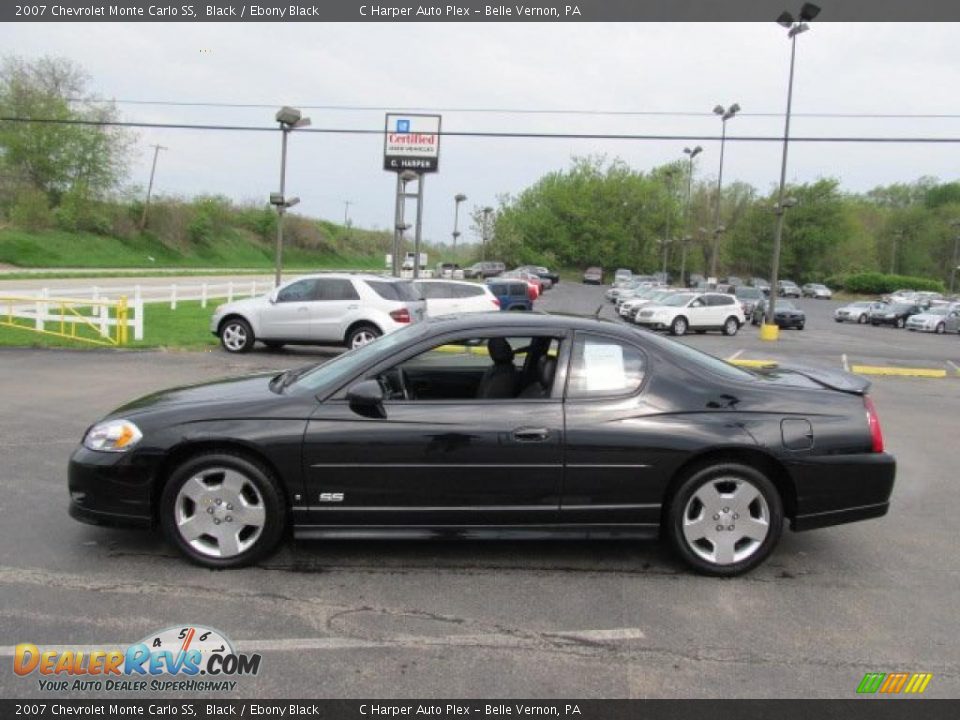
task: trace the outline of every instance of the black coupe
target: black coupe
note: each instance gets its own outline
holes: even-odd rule
[[[264,558],[289,530],[298,538],[547,537],[668,537],[683,559],[698,570],[715,575],[736,575],[761,563],[777,544],[785,518],[796,531],[883,516],[888,510],[896,462],[884,452],[880,426],[864,379],[838,371],[780,368],[757,373],[740,369],[676,342],[622,324],[568,316],[491,313],[419,322],[319,365],[168,390],[131,402],[87,430],[69,465],[70,513],[80,521],[109,525],[160,526],[172,544],[193,561],[211,567],[237,566]]]

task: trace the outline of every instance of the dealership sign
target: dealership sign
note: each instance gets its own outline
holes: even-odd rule
[[[440,115],[404,114],[393,114],[388,113],[386,117],[384,147],[384,170],[395,171],[412,170],[416,172],[434,172],[438,170],[441,119]]]

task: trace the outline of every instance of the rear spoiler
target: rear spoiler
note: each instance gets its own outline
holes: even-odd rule
[[[785,373],[797,374],[807,378],[828,389],[859,395],[865,395],[871,386],[871,382],[861,376],[841,370],[786,364],[780,364],[775,367],[758,370],[760,374],[774,376]]]

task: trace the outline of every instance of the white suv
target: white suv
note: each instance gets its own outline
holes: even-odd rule
[[[636,314],[635,323],[654,329],[668,329],[673,335],[681,336],[691,329],[696,331],[721,330],[727,335],[735,335],[746,320],[743,311],[735,296],[722,293],[691,293],[681,292],[664,299],[658,305],[645,307]]]
[[[411,282],[386,276],[339,273],[330,273],[301,277],[283,284],[268,295],[227,303],[216,308],[210,322],[210,332],[219,337],[225,350],[235,353],[248,352],[258,340],[274,350],[285,344],[346,344],[349,348],[359,347],[383,335],[423,319],[425,311],[425,303]]]
[[[416,280],[412,283],[426,302],[426,313],[430,317],[454,314],[499,311],[500,303],[487,286],[472,282],[445,280]]]

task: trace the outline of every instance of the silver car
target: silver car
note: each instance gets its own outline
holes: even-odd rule
[[[817,283],[807,283],[802,288],[802,293],[803,297],[808,297],[816,299],[832,299],[832,291],[825,285]]]
[[[834,320],[839,323],[846,322],[855,322],[859,324],[866,324],[869,320],[871,311],[879,310],[883,303],[867,301],[855,301],[839,308],[834,311]]]
[[[950,325],[950,332],[956,332],[960,315],[960,310],[947,306],[931,307],[922,313],[907,318],[906,326],[908,330],[941,334],[948,332],[948,321]]]

